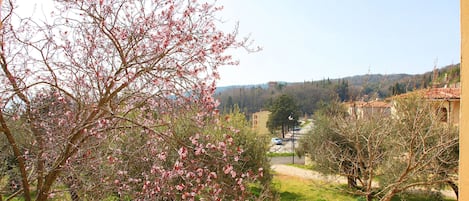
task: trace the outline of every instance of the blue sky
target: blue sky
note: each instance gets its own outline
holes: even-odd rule
[[[218,1],[225,8],[220,15],[225,22],[225,26],[232,27],[239,21],[240,36],[250,35],[263,50],[256,53],[247,53],[243,51],[236,51],[232,54],[240,60],[240,65],[221,67],[221,79],[218,83],[219,86],[265,83],[269,81],[277,81],[298,82],[342,77],[365,74],[369,72],[373,74],[387,74],[400,73],[417,74],[431,71],[436,62],[438,67],[460,62],[460,29],[459,0],[389,0],[383,1],[359,0],[251,0]]]

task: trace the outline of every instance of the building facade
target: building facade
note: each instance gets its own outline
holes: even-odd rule
[[[253,113],[252,116],[252,129],[258,133],[258,134],[267,135],[269,134],[269,131],[266,125],[267,125],[267,121],[269,116],[271,113],[270,111],[258,111],[260,112]]]
[[[359,119],[364,118],[366,118],[373,115],[390,115],[391,113],[391,104],[387,102],[383,101],[371,101],[367,102],[361,101],[353,101],[355,102],[351,102],[345,103],[345,105],[349,114],[350,115],[354,117]]]
[[[469,135],[468,137],[469,129],[469,107],[469,0],[460,0],[460,9],[461,41],[461,104],[460,110],[461,114],[460,123],[460,133],[459,137],[460,141],[459,152],[460,150],[459,159],[459,200],[469,200]]]

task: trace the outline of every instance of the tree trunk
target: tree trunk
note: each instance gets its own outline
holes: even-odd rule
[[[286,138],[285,137],[285,126],[286,125],[282,124],[282,139]]]
[[[24,197],[25,201],[31,201],[30,188],[28,179],[28,175],[26,171],[26,162],[24,157],[19,148],[17,143],[14,138],[12,133],[9,128],[4,118],[3,117],[4,115],[0,109],[0,122],[2,131],[5,135],[9,143],[9,144],[13,151],[14,155],[16,158],[16,162],[18,163],[18,167],[20,171],[22,184],[23,192]]]
[[[71,196],[72,201],[79,201],[81,200],[79,196],[78,191],[74,188],[69,188],[69,192]]]
[[[458,194],[459,196],[458,186],[455,182],[451,181],[448,181],[447,184],[451,187],[454,192],[458,201],[459,197]]]
[[[391,200],[394,196],[396,193],[393,189],[392,191],[390,191],[383,196],[380,200],[381,201],[391,201]]]
[[[373,196],[371,192],[366,195],[366,200],[368,201],[372,201],[374,196]]]
[[[351,176],[347,176],[348,187],[351,188],[355,188],[353,189],[357,188],[357,182],[355,177]]]
[[[80,184],[78,178],[74,177],[75,176],[71,176],[67,178],[64,183],[65,183],[67,187],[71,197],[72,201],[79,201],[81,200],[79,194],[79,193],[77,189],[80,189]]]

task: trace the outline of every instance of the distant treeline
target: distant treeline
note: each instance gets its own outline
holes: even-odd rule
[[[228,111],[232,109],[234,105],[238,105],[247,116],[260,110],[268,110],[273,101],[277,97],[283,94],[291,96],[295,101],[304,115],[312,115],[321,102],[338,101],[347,101],[384,99],[391,96],[400,94],[419,89],[428,88],[433,86],[440,87],[452,87],[457,86],[460,80],[460,64],[455,64],[421,74],[414,75],[404,74],[392,74],[388,75],[374,74],[370,74],[348,77],[337,79],[325,79],[314,81],[306,81],[299,83],[271,82],[264,85],[258,85],[227,87],[221,89],[214,95],[221,101],[220,108],[223,111]],[[437,78],[433,82],[433,77]]]

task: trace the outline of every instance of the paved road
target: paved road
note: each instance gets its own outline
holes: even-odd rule
[[[287,164],[292,164],[293,158],[292,156],[287,156],[289,157],[272,157],[271,159],[271,163],[272,165]],[[295,164],[304,164],[305,160],[304,157],[299,158],[298,156],[295,156],[294,160]]]
[[[292,153],[292,150],[298,147],[299,139],[306,135],[312,128],[312,124],[310,122],[310,124],[304,127],[300,130],[293,133],[291,131],[287,133],[286,134],[284,139],[282,139],[283,141],[282,145],[274,145],[272,144],[270,148],[270,152],[281,153]]]

